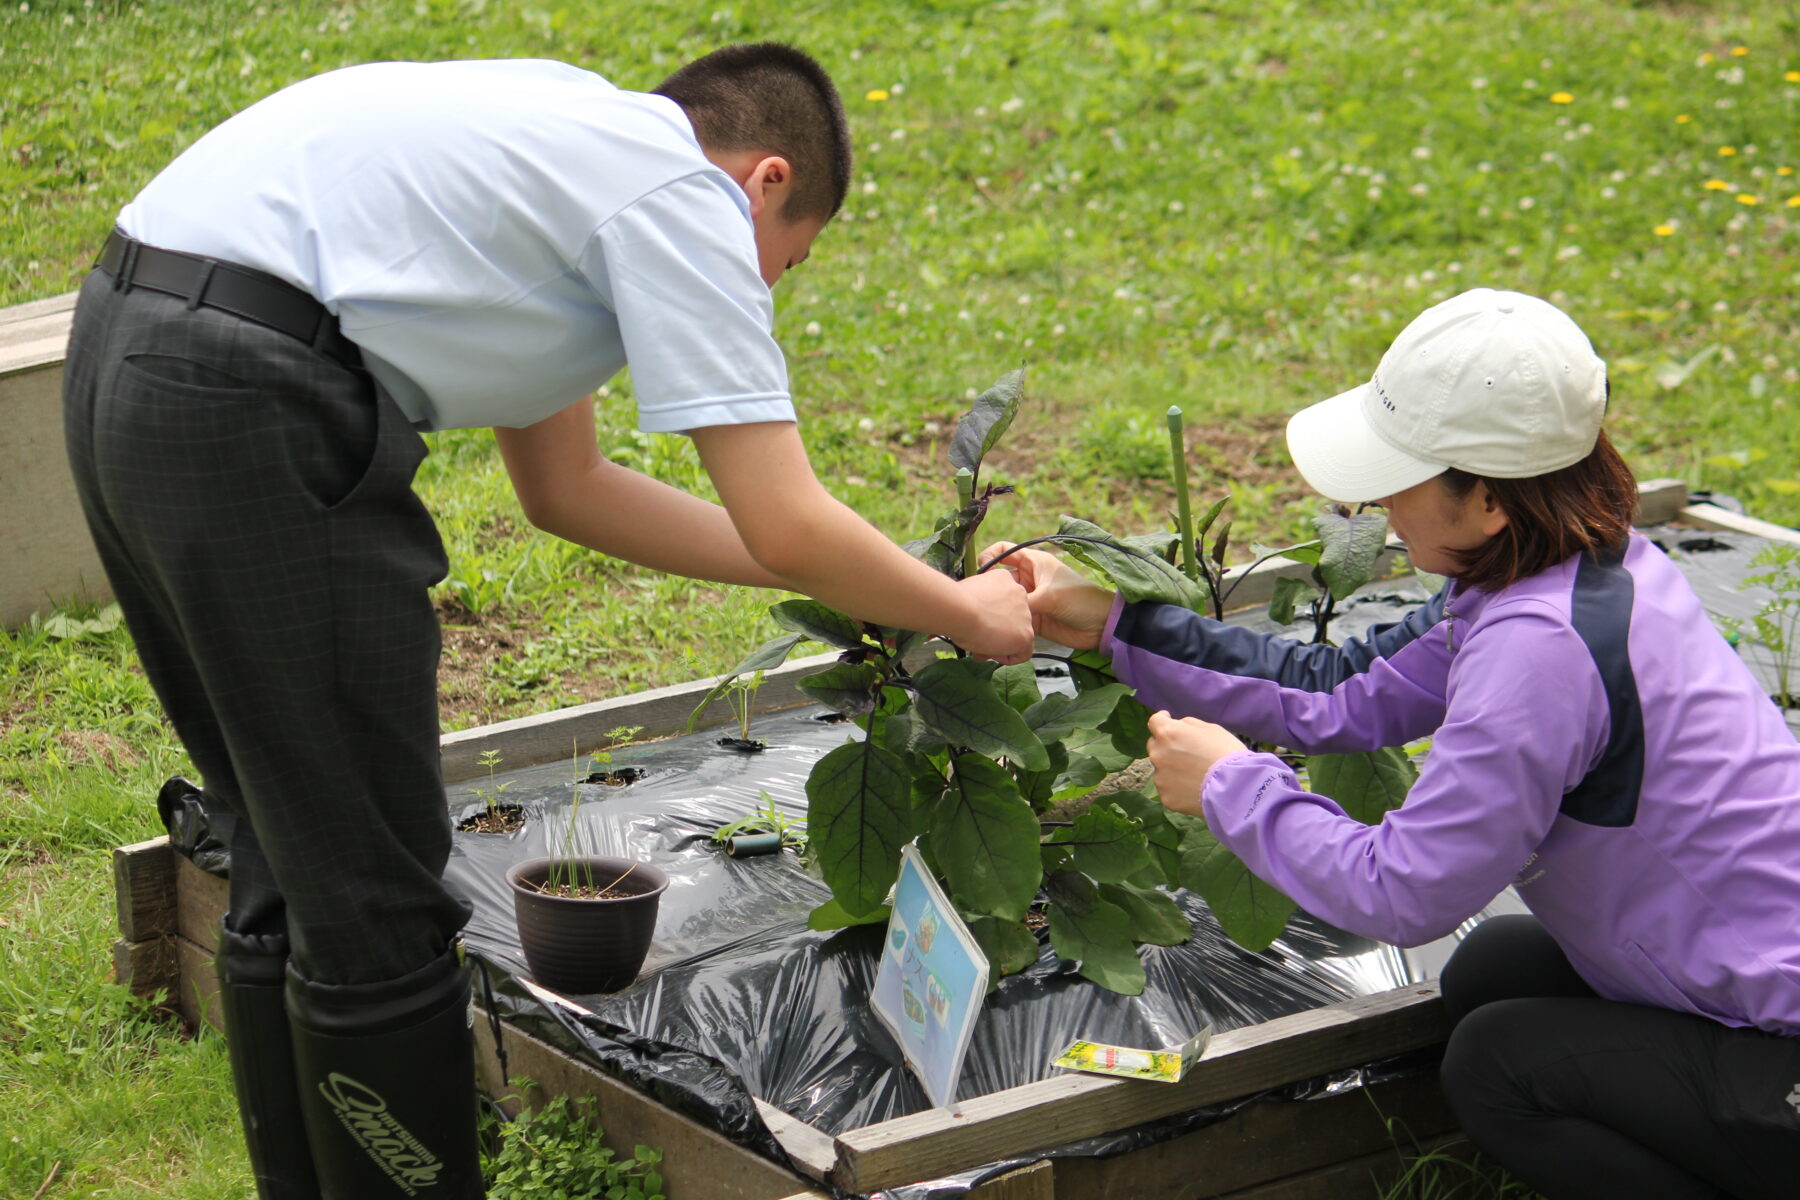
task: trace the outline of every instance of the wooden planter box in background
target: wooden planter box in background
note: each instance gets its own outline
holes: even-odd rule
[[[511,1025],[500,1023],[508,1073],[533,1079],[544,1095],[592,1096],[609,1145],[626,1153],[638,1142],[659,1147],[672,1200],[828,1200],[821,1183],[855,1193],[941,1177],[1365,1063],[1442,1044],[1448,1028],[1433,984],[1366,997],[1218,1035],[1184,1080],[1174,1085],[1074,1074],[1062,1075],[968,1101],[959,1111],[931,1110],[832,1135],[758,1101],[766,1123],[803,1172],[797,1175]],[[1404,1146],[1431,1148],[1459,1140],[1432,1075],[1426,1074],[1317,1101],[1256,1103],[1231,1118],[1163,1143],[1111,1158],[1047,1158],[983,1184],[971,1194],[978,1200],[1146,1200],[1218,1196],[1236,1200],[1332,1200],[1374,1192],[1370,1177],[1397,1174],[1396,1138],[1383,1119],[1394,1120]],[[160,994],[191,1023],[219,1026],[212,958],[228,888],[159,838],[114,851],[120,936],[114,951],[118,979],[139,996]],[[593,739],[620,725],[642,725],[645,739],[679,733],[710,683],[702,681],[448,735],[442,741],[447,781],[477,777],[481,752],[497,749],[511,767],[563,759],[572,736]],[[756,696],[760,713],[811,703],[793,682],[836,658],[823,654],[770,671]],[[491,1020],[477,1020],[478,1071],[489,1094],[506,1094]]]

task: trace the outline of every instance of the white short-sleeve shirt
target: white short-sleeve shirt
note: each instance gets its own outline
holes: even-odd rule
[[[242,263],[288,280],[321,300],[363,351],[370,370],[418,427],[528,426],[588,394],[629,362],[644,430],[662,432],[794,418],[784,358],[772,336],[773,302],[760,274],[747,198],[729,176],[706,159],[680,106],[660,96],[623,91],[594,74],[556,61],[509,60],[361,65],[321,74],[269,96],[207,133],[155,178],[119,215],[121,229],[148,244]]]

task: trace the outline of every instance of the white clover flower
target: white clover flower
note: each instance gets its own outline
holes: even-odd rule
[[[1617,110],[1623,110],[1630,107],[1630,102],[1628,98],[1624,96],[1615,96],[1611,101],[1611,107]]]
[[[811,321],[805,327],[806,336],[817,337],[822,334],[822,325],[817,321]]]
[[[899,95],[904,93],[905,89],[905,85],[900,82],[895,82],[888,89],[891,95]]]
[[[904,140],[907,135],[906,130],[901,128],[896,128],[890,132],[889,139],[895,141]]]
[[[1029,305],[1032,301],[1032,297],[1028,294],[1022,294],[1017,297],[1017,303],[1022,306]]]
[[[874,432],[875,424],[872,418],[864,417],[857,421],[857,429],[863,433]]]
[[[1538,86],[1538,81],[1535,79],[1527,79],[1523,81],[1522,87],[1525,89],[1536,89]]]
[[[1485,89],[1488,85],[1488,80],[1484,77],[1478,76],[1471,79],[1470,84],[1473,89],[1478,90]]]
[[[1022,98],[1015,96],[1000,104],[1000,111],[1006,113],[1010,113],[1018,111],[1023,108],[1025,103]]]
[[[1050,332],[1052,336],[1059,337],[1066,333],[1066,326],[1060,323],[1053,326]]]
[[[1413,148],[1411,152],[1413,158],[1422,160],[1431,158],[1432,153],[1431,149],[1427,146],[1422,145]]]
[[[1383,193],[1380,187],[1371,186],[1367,190],[1366,194],[1368,198],[1372,200],[1379,199]]]
[[[1489,173],[1493,170],[1491,162],[1481,161],[1477,163],[1476,168],[1479,173]]]
[[[1712,311],[1716,313],[1725,313],[1729,311],[1729,306],[1725,300],[1718,300],[1712,306]]]
[[[973,401],[978,398],[979,392],[977,388],[971,387],[966,390],[965,395],[965,400]]]
[[[956,319],[960,321],[968,321],[972,319],[971,313],[968,310],[964,309],[957,312]]]
[[[1612,199],[1616,197],[1617,193],[1616,189],[1610,186],[1602,188],[1600,193],[1601,197],[1607,199]]]
[[[1535,199],[1528,196],[1521,198],[1518,202],[1518,207],[1522,210],[1529,210],[1535,207]]]
[[[1460,273],[1463,269],[1463,264],[1459,261],[1452,261],[1446,265],[1446,272],[1453,274]]]
[[[1416,197],[1423,197],[1428,193],[1429,189],[1427,184],[1420,182],[1412,185],[1407,189],[1410,194]]]
[[[922,432],[929,436],[936,436],[941,434],[943,427],[941,423],[935,420],[926,420],[922,427]]]
[[[878,183],[874,179],[864,180],[861,191],[865,195],[873,195],[877,193],[879,189]]]
[[[1558,260],[1565,261],[1578,256],[1582,253],[1580,246],[1571,244],[1559,248],[1555,256]]]
[[[1168,207],[1168,211],[1172,213],[1181,213],[1185,207],[1182,201],[1178,200],[1169,201]]]

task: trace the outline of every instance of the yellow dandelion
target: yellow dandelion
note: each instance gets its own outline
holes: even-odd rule
[[[1733,47],[1731,51],[1732,56],[1737,57],[1745,56],[1749,53],[1748,48],[1743,46]]]
[[[1568,92],[1556,92],[1550,96],[1550,102],[1557,104],[1567,104],[1572,103],[1574,96]]]
[[[1727,182],[1717,179],[1711,179],[1704,182],[1702,186],[1705,190],[1716,191],[1725,191],[1730,190],[1730,186]]]
[[[1681,124],[1686,124],[1691,122],[1691,116],[1687,114],[1678,114],[1675,119],[1676,123]]]
[[[1702,65],[1713,63],[1714,59],[1714,55],[1710,52],[1702,52],[1698,59]]]
[[[1675,232],[1674,226],[1667,224],[1659,224],[1653,228],[1654,235],[1658,237],[1667,237],[1672,236]]]
[[[1776,174],[1779,176],[1791,176],[1794,172],[1794,168],[1785,166],[1776,168]]]
[[[1784,81],[1792,83],[1800,83],[1800,70],[1789,70],[1784,75]]]
[[[868,91],[865,96],[866,101],[877,102],[887,101],[890,97],[889,90],[877,88]]]
[[[1796,208],[1800,208],[1800,193],[1789,197],[1785,203],[1787,207]]]
[[[1738,203],[1748,206],[1753,206],[1759,204],[1760,200],[1758,196],[1747,193],[1738,193],[1735,198]]]
[[[1720,146],[1718,149],[1718,155],[1722,157],[1728,157],[1737,155],[1737,149],[1733,146]]]

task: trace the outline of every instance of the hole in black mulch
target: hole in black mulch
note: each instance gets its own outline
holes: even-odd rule
[[[1049,666],[1035,668],[1035,676],[1041,678],[1060,678],[1068,675],[1067,669],[1061,666]]]
[[[1657,549],[1667,555],[1670,549],[1667,544],[1660,539],[1652,538],[1649,542]]]
[[[832,724],[842,723],[851,719],[847,714],[834,711],[830,711],[814,715],[813,719],[819,723]]]
[[[597,771],[585,778],[582,782],[588,784],[620,787],[630,785],[643,779],[648,772],[643,768],[628,766]]]
[[[523,807],[516,804],[498,804],[491,809],[483,808],[462,819],[455,827],[458,832],[471,833],[490,833],[509,834],[522,828],[526,824]]]
[[[767,747],[767,743],[761,740],[730,737],[719,738],[717,745],[737,752],[750,754],[763,752]]]
[[[1699,553],[1729,550],[1733,548],[1730,544],[1711,537],[1687,538],[1677,543],[1678,548],[1683,551],[1691,553]]]

